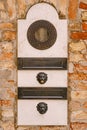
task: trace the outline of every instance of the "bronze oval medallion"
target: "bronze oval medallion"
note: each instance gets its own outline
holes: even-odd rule
[[[44,50],[49,48],[54,44],[55,44],[56,39],[57,37],[57,33],[55,27],[49,22],[45,20],[39,20],[31,24],[29,28],[28,27],[27,36],[28,40],[32,47],[33,47],[40,50]]]

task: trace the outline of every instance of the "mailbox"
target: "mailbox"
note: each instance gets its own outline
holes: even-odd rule
[[[34,5],[30,8],[27,14],[25,19],[18,20],[18,101],[17,124],[20,125],[67,125],[67,20],[61,20],[59,19],[57,10],[51,5],[47,3],[42,2]]]

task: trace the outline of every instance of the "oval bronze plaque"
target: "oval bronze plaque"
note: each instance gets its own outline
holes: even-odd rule
[[[49,22],[45,20],[39,20],[31,24],[29,28],[28,29],[27,34],[27,38],[32,47],[33,47],[40,50],[44,50],[49,48],[54,44],[55,44],[56,39],[57,37],[57,33],[55,27]]]

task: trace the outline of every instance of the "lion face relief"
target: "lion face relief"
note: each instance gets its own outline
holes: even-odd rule
[[[37,75],[37,79],[40,84],[44,84],[47,80],[47,78],[48,78],[46,73],[42,72],[41,72]]]

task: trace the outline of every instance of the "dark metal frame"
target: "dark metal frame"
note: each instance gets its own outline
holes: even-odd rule
[[[33,70],[37,69],[41,69],[44,70],[42,69],[46,70],[48,69],[49,70],[67,70],[67,58],[18,58],[18,70],[28,70],[33,69]]]
[[[38,87],[35,88],[31,87],[19,87],[18,90],[18,99],[24,99],[22,100],[27,99],[53,99],[66,100],[67,98],[67,88],[63,87],[64,88],[60,87],[62,88],[57,88],[53,87],[55,88],[51,87],[53,88],[49,87],[51,88],[47,87],[40,88]]]
[[[44,20],[40,20],[36,21],[29,26],[27,33],[27,38],[31,46],[35,48],[40,50],[44,50],[50,48],[53,44],[54,46],[57,37],[57,33],[56,29],[53,24],[48,21]],[[42,28],[43,28],[47,30],[48,35],[48,39],[44,42],[38,41],[35,37],[35,33],[38,29]]]

